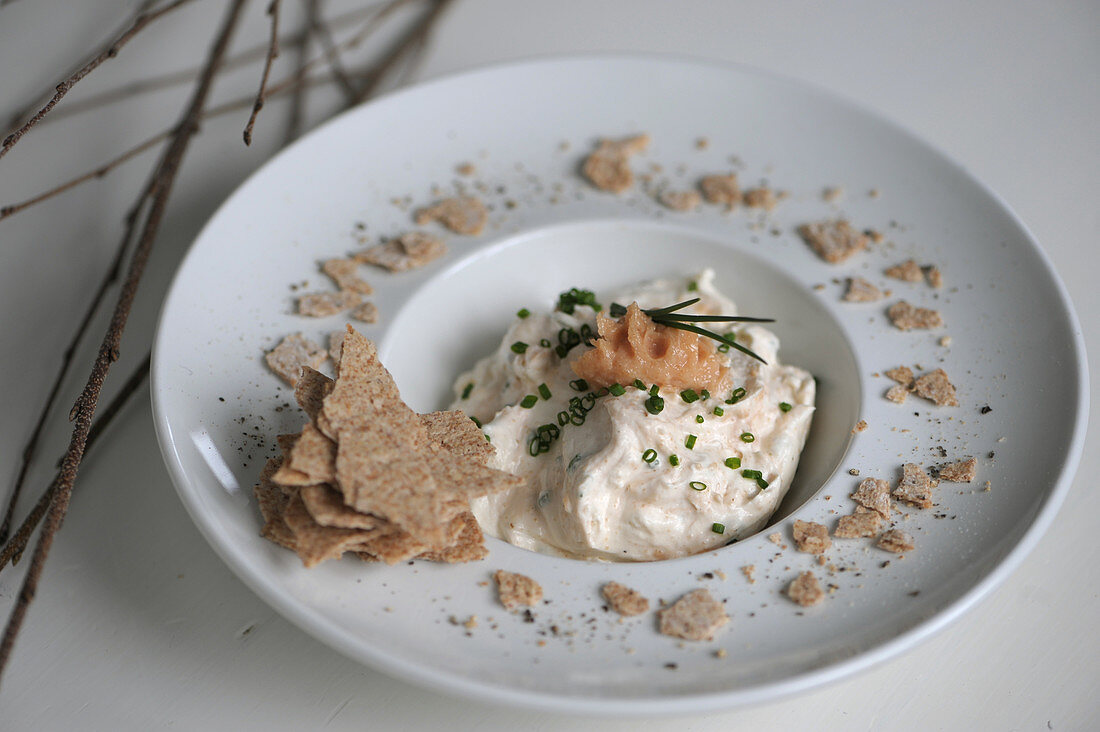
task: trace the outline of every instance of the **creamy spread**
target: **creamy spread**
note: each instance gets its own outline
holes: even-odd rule
[[[753,534],[766,524],[790,486],[814,413],[815,383],[807,371],[777,362],[778,338],[760,325],[707,324],[758,354],[766,364],[712,340],[700,338],[700,348],[714,348],[721,367],[708,381],[709,389],[688,389],[640,380],[636,383],[588,384],[573,368],[599,336],[597,303],[605,316],[611,303],[636,303],[643,309],[661,308],[696,297],[700,301],[684,312],[712,315],[736,315],[734,304],[713,287],[713,272],[706,270],[697,277],[655,280],[594,300],[564,292],[559,308],[547,314],[521,311],[496,350],[456,380],[454,408],[477,418],[496,451],[489,465],[523,477],[525,483],[512,491],[473,501],[470,505],[483,531],[523,548],[559,556],[616,561],[658,560],[698,553]]]

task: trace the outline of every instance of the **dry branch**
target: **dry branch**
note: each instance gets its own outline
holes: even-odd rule
[[[275,58],[279,55],[278,30],[281,4],[280,0],[271,0],[266,13],[271,17],[271,32],[268,49],[265,59],[260,83],[250,116],[243,132],[243,139],[246,146],[251,144],[253,129],[258,115],[264,105],[266,97],[266,90],[271,68]]]

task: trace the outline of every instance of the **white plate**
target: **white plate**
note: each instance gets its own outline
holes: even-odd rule
[[[738,68],[650,57],[606,56],[535,61],[470,72],[412,88],[347,113],[285,151],[244,184],[210,221],[183,264],[164,306],[153,364],[153,403],[160,444],[182,500],[204,535],[240,578],[288,619],[345,654],[405,679],[464,696],[550,710],[613,714],[698,713],[805,689],[896,654],[955,618],[1003,579],[1035,543],[1065,495],[1082,446],[1088,399],[1083,341],[1065,291],[1037,244],[1001,201],[944,156],[883,119],[801,84]],[[494,212],[481,238],[450,238],[450,255],[417,272],[372,275],[383,323],[362,328],[375,341],[412,407],[425,411],[446,406],[452,377],[493,346],[518,307],[548,308],[558,292],[574,285],[598,289],[709,265],[745,313],[775,315],[784,360],[808,368],[820,378],[819,412],[796,486],[780,514],[828,523],[854,508],[847,496],[859,481],[847,471],[893,479],[904,460],[932,465],[974,454],[980,475],[972,485],[942,483],[934,510],[902,509],[899,525],[915,536],[917,550],[900,559],[862,540],[836,541],[827,555],[833,574],[809,555],[775,546],[765,535],[780,529],[789,545],[789,522],[714,553],[650,564],[591,564],[537,555],[491,539],[487,561],[461,566],[364,564],[350,559],[305,571],[294,555],[259,538],[260,519],[250,489],[277,433],[298,430],[302,419],[289,393],[263,365],[263,352],[295,330],[321,339],[344,319],[310,320],[293,315],[293,282],[327,288],[316,262],[359,248],[360,221],[371,241],[411,228],[410,212],[391,200],[407,196],[414,206],[432,201],[435,184],[447,191],[477,181]],[[664,166],[657,179],[685,189],[701,174],[736,168],[746,186],[764,179],[792,194],[769,218],[707,207],[691,215],[667,211],[639,189],[619,197],[591,190],[577,175],[578,162],[597,137],[649,131],[654,145],[633,167]],[[654,615],[621,622],[601,608],[598,588],[613,578],[657,601],[703,586],[725,601],[732,621],[713,643],[680,643],[656,633]],[[890,242],[837,267],[823,263],[792,233],[796,224],[838,214],[886,233]],[[842,279],[856,273],[892,288],[894,296],[941,310],[948,326],[939,332],[901,332],[888,325],[882,304],[841,303]],[[960,408],[940,408],[914,397],[901,407],[882,398],[890,382],[874,374],[903,363],[945,368],[959,389]],[[486,580],[498,567],[523,572],[542,582],[549,603],[534,609],[534,623],[500,609]],[[834,589],[822,606],[802,610],[780,594],[792,576],[810,568]],[[881,269],[909,257],[944,270],[944,290],[883,279]],[[846,198],[830,205],[820,195],[827,185],[844,185]],[[453,168],[465,160],[477,165],[477,176],[460,180]],[[739,568],[756,566],[756,582],[749,585]],[[472,632],[448,621],[479,618]],[[849,437],[859,417],[870,429]]]

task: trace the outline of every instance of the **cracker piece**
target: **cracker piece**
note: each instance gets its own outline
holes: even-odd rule
[[[648,146],[650,138],[646,133],[617,140],[601,140],[596,149],[585,160],[582,166],[582,173],[598,189],[618,194],[632,188],[634,177],[629,165],[629,158],[634,154],[645,150]]]
[[[881,529],[883,519],[881,515],[875,511],[857,512],[853,514],[840,517],[833,533],[834,538],[847,539],[871,537],[877,535]]]
[[[742,565],[741,570],[747,581],[751,584],[755,584],[755,565]]]
[[[536,581],[522,574],[508,572],[503,570],[497,570],[493,576],[497,586],[499,600],[504,607],[510,610],[522,605],[531,606],[537,605],[543,599],[543,589]]]
[[[331,333],[328,338],[329,346],[329,353],[338,373],[344,338],[346,334],[346,330],[338,330]]]
[[[794,540],[799,551],[820,555],[824,553],[831,545],[827,527],[819,523],[795,520],[792,531]]]
[[[885,375],[892,380],[907,387],[911,387],[915,377],[914,372],[907,366],[899,366],[885,371]]]
[[[294,534],[296,544],[295,548],[305,567],[310,568],[328,559],[337,559],[354,546],[362,543],[365,538],[369,537],[371,532],[358,530],[324,527],[317,523],[309,513],[300,496],[294,496],[287,504],[283,517],[287,525]]]
[[[943,288],[943,277],[941,271],[934,265],[929,265],[924,269],[924,273],[929,285],[937,289]]]
[[[728,175],[709,175],[702,178],[698,184],[707,203],[725,205],[727,210],[731,210],[738,206],[741,200],[741,192],[736,174],[732,173]]]
[[[903,466],[903,477],[892,493],[894,497],[921,508],[928,508],[932,506],[932,491],[933,485],[930,478],[920,465],[906,462]]]
[[[697,191],[665,191],[660,194],[658,199],[660,203],[670,209],[681,212],[688,212],[696,210],[701,205],[701,196]]]
[[[885,270],[884,274],[888,277],[908,282],[921,282],[924,278],[924,274],[921,267],[913,259],[909,259],[901,263],[890,267]]]
[[[711,640],[717,630],[726,624],[729,620],[722,604],[713,598],[707,589],[701,588],[689,592],[681,597],[672,605],[659,611],[659,629],[662,634],[687,640]]]
[[[298,300],[298,314],[310,317],[328,317],[342,312],[360,304],[362,298],[359,293],[347,290],[336,292],[325,292],[313,293],[300,296]]]
[[[939,473],[939,477],[942,481],[971,483],[975,478],[977,470],[977,463],[975,458],[971,457],[964,460],[949,464],[941,468]]]
[[[845,189],[839,186],[830,186],[824,188],[822,192],[822,199],[828,203],[836,203],[844,197]]]
[[[891,529],[884,532],[879,539],[876,545],[880,548],[897,554],[913,551],[915,547],[912,536],[906,532],[899,529]]]
[[[819,257],[832,264],[843,262],[856,253],[867,248],[868,240],[866,236],[852,227],[848,221],[843,219],[836,219],[804,224],[798,227],[797,232]]]
[[[411,559],[427,551],[428,546],[407,532],[396,527],[391,526],[389,530],[375,531],[355,550],[364,552],[378,560],[390,565]]]
[[[403,272],[423,266],[447,254],[447,248],[442,239],[426,233],[413,231],[369,248],[356,254],[355,258],[359,261],[384,268],[392,272]]]
[[[291,451],[285,466],[307,477],[309,484],[331,483],[336,478],[336,465],[337,445],[311,423],[307,423]],[[280,482],[278,474],[276,480]]]
[[[914,383],[914,391],[920,396],[930,400],[939,406],[959,406],[955,388],[950,382],[946,372],[942,369],[937,369],[921,376]]]
[[[462,176],[473,176],[476,172],[476,166],[472,163],[468,162],[464,162],[456,165],[455,169],[456,173]]]
[[[649,611],[649,600],[636,591],[617,582],[612,581],[603,585],[600,591],[613,610],[623,616],[636,616]]]
[[[281,434],[276,436],[276,441],[283,457],[285,458],[289,456],[290,452],[300,436],[300,433],[296,433],[292,434]]]
[[[420,415],[420,419],[424,426],[430,439],[440,444],[450,452],[483,465],[487,464],[489,457],[495,453],[495,448],[485,439],[485,435],[467,415],[460,411],[439,411]]]
[[[808,607],[820,604],[824,599],[825,593],[820,583],[814,574],[808,570],[799,574],[789,585],[787,589],[787,595],[794,602],[803,607]]]
[[[894,403],[901,404],[905,402],[909,393],[909,389],[901,385],[894,385],[887,390],[885,394],[886,398]]]
[[[485,206],[478,198],[466,196],[449,198],[440,201],[429,207],[419,210],[415,216],[415,223],[422,226],[437,222],[456,234],[467,235],[479,235],[483,230],[487,221],[487,210]]]
[[[315,418],[321,409],[324,399],[332,390],[334,383],[330,378],[313,368],[307,366],[302,368],[301,375],[295,386],[295,400],[312,422]]]
[[[322,271],[332,279],[340,290],[347,290],[366,295],[372,294],[373,290],[370,284],[358,276],[359,261],[349,258],[328,259],[322,263]]]
[[[775,209],[779,201],[779,197],[771,188],[765,187],[759,187],[752,189],[746,190],[743,195],[743,201],[744,205],[750,208],[761,208],[769,212]]]
[[[294,535],[282,517],[290,498],[271,480],[283,461],[280,456],[268,460],[260,476],[259,483],[253,487],[264,522],[260,535],[265,538],[288,549],[294,550],[296,546]]]
[[[316,369],[322,364],[327,355],[326,351],[314,342],[306,338],[299,332],[286,337],[273,349],[264,356],[269,368],[287,383],[292,386],[297,382],[302,367],[307,366]]]
[[[454,542],[441,551],[431,551],[421,554],[419,558],[437,562],[452,563],[460,563],[480,560],[489,554],[484,542],[484,536],[476,519],[471,512],[465,512],[458,517],[462,523],[462,531]]]
[[[372,302],[364,302],[349,313],[349,317],[355,320],[370,324],[378,323],[379,318],[379,311],[376,305]]]
[[[847,289],[842,299],[848,302],[874,302],[882,299],[883,295],[882,291],[876,285],[861,277],[851,277],[847,279]]]
[[[311,485],[301,487],[299,494],[306,509],[318,524],[325,527],[367,530],[379,528],[387,523],[384,519],[368,514],[364,514],[354,510],[344,504],[342,494],[330,485]]]
[[[929,329],[941,327],[945,324],[942,317],[938,311],[911,305],[904,299],[888,307],[887,314],[893,325],[901,330],[906,331],[917,329]]]
[[[890,486],[888,481],[869,477],[861,481],[856,491],[850,497],[860,505],[876,513],[888,521],[891,517],[892,509],[890,497]]]

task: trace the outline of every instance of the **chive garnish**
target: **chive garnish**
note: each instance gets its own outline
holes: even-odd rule
[[[601,311],[602,307],[596,300],[594,292],[587,290],[583,290],[576,288],[571,288],[570,290],[560,293],[558,303],[555,309],[573,315],[576,305],[586,305],[597,311]]]
[[[727,353],[731,346],[727,343],[723,343],[717,347],[717,351],[721,353]]]
[[[727,337],[693,324],[716,322],[726,323],[737,322],[774,322],[775,319],[734,316],[708,315],[694,315],[677,312],[698,302],[700,298],[695,298],[663,308],[649,309],[642,311],[656,323],[666,326],[683,330],[715,340],[728,345],[757,360],[766,363],[761,357],[750,349],[731,340]],[[613,306],[613,316],[615,311]]]
[[[566,411],[560,411],[557,415],[557,421],[560,426],[564,426],[566,424],[570,421],[570,413]]]
[[[634,387],[641,391],[645,391],[646,387],[644,383],[639,379],[635,379],[633,383]]]
[[[511,345],[511,349],[514,353],[519,354],[524,354],[528,347],[527,343],[521,341],[517,341]]]
[[[473,416],[470,416],[471,421],[473,421],[476,426],[480,428],[482,424],[478,418]]]
[[[738,457],[729,457],[723,462],[726,466],[732,469],[738,469],[741,465],[741,459]]]
[[[665,404],[663,397],[653,395],[648,398],[645,403],[646,410],[651,414],[656,415],[663,411]]]
[[[725,528],[724,524],[716,522],[712,524],[712,532],[719,534],[724,534]]]
[[[706,483],[699,481],[692,481],[688,484],[693,490],[700,491],[706,490],[707,486]]]
[[[761,490],[768,488],[769,484],[767,480],[762,477],[757,477],[756,481]]]
[[[696,280],[692,280],[688,282],[686,289],[689,291],[693,292],[698,290],[698,284]]]
[[[785,402],[781,402],[779,405],[780,410],[783,412],[787,412],[791,411],[792,407],[790,403]]]
[[[610,393],[615,396],[622,396],[625,392],[625,388],[616,382],[608,387]]]
[[[546,384],[543,383],[538,386],[538,391],[540,395],[544,400],[548,400],[551,398],[552,394],[550,390]]]
[[[693,403],[699,399],[699,395],[692,389],[686,389],[680,392],[681,398],[687,403]]]
[[[655,397],[659,395],[659,387],[657,384],[653,384],[649,390],[650,395]]]
[[[538,401],[538,397],[534,395],[527,395],[521,400],[520,405],[521,407],[529,409],[533,407]]]
[[[705,401],[709,399],[711,395],[709,391],[707,389],[703,389],[700,393],[700,398]]]
[[[540,340],[540,346],[547,348],[551,347],[551,342],[547,339],[544,338]]]
[[[713,412],[714,416],[723,416],[724,414],[724,409],[721,407],[714,407]]]
[[[653,463],[657,458],[657,453],[655,449],[649,448],[643,452],[642,456],[642,460],[647,463]]]
[[[525,319],[530,316],[530,311],[526,308],[522,308],[517,312],[517,316],[521,319]]]
[[[695,419],[696,423],[702,423],[705,421],[703,416],[701,415],[696,415]]]
[[[750,443],[755,440],[755,436],[750,432],[744,432],[740,434],[740,438],[743,442]]]
[[[741,471],[741,475],[746,478],[751,479],[758,479],[762,478],[762,473],[758,470],[746,469]]]
[[[469,397],[474,387],[474,383],[470,381],[464,388],[462,392],[461,398],[465,400]]]
[[[576,391],[581,392],[587,391],[589,387],[588,383],[583,379],[577,379],[569,382],[570,387]]]
[[[674,454],[670,455],[668,460],[670,465],[674,467],[678,466],[680,464],[680,460],[678,456]]]
[[[685,440],[685,446],[689,449],[693,449],[697,440],[697,436],[692,434],[688,434]]]
[[[747,390],[743,387],[739,387],[732,392],[729,399],[725,400],[727,404],[735,404],[741,400],[747,394]]]

